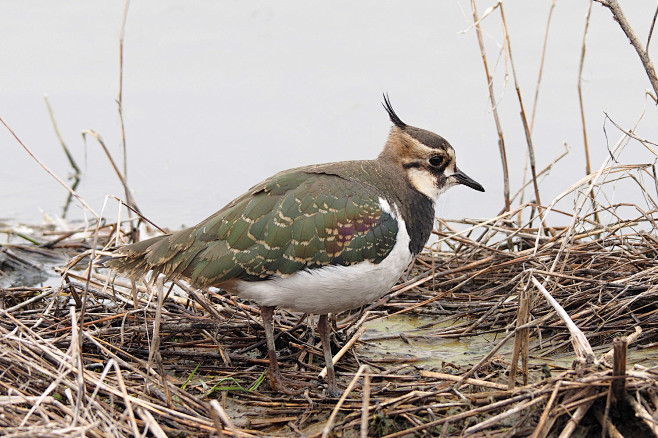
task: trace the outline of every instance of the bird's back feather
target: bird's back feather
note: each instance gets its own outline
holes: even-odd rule
[[[347,266],[364,261],[378,263],[386,257],[394,246],[398,227],[396,219],[382,208],[380,190],[358,178],[357,174],[341,175],[341,162],[330,165],[308,167],[280,173],[254,187],[248,192],[196,226],[120,248],[116,253],[117,257],[106,262],[108,266],[136,277],[152,270],[170,278],[187,277],[197,286],[219,285],[223,282],[234,279],[253,281],[263,280],[274,276],[283,277],[302,270],[310,270],[329,265]]]

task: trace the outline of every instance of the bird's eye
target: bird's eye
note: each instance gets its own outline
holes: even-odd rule
[[[430,165],[434,167],[439,167],[443,164],[444,160],[442,156],[438,155],[431,157],[429,160]]]

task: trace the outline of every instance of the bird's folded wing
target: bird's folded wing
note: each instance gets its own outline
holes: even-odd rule
[[[364,261],[380,263],[394,247],[399,223],[387,212],[382,209],[380,197],[372,186],[332,174],[310,173],[299,170],[270,178],[196,226],[169,235],[128,246],[123,252],[125,270],[140,273],[153,269],[170,277],[188,276],[196,286],[219,285],[226,280],[239,279],[256,281],[274,276],[286,276],[305,269],[314,269],[329,265],[349,265]]]

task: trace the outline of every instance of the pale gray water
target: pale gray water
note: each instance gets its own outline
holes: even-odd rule
[[[380,104],[382,91],[387,91],[399,115],[405,122],[435,131],[448,139],[456,148],[459,166],[488,189],[485,195],[459,186],[442,196],[437,212],[444,217],[484,217],[496,214],[502,206],[502,182],[496,135],[475,33],[470,29],[470,9],[468,1],[256,2],[220,1],[134,1],[130,6],[125,40],[124,105],[129,161],[128,181],[143,212],[158,224],[174,228],[199,221],[260,180],[282,169],[318,162],[375,157],[381,149],[391,124]],[[123,190],[96,142],[90,138],[85,149],[80,132],[90,128],[100,133],[119,162],[120,127],[115,100],[118,92],[118,41],[124,2],[90,2],[4,1],[0,18],[2,65],[0,72],[0,114],[39,158],[64,179],[71,172],[51,125],[42,95],[48,93],[61,131],[85,173],[78,192],[98,212],[108,192],[123,197]],[[587,1],[562,1],[555,8],[533,136],[539,168],[553,160],[566,140],[572,151],[541,187],[544,204],[584,174],[582,138],[576,90],[577,72]],[[645,106],[644,90],[651,87],[635,53],[607,10],[595,3],[589,32],[584,91],[593,168],[598,168],[607,153],[603,128],[604,112],[629,129]],[[4,128],[0,127],[1,172],[0,181],[0,217],[41,222],[41,211],[58,216],[67,193],[29,157]],[[531,108],[550,1],[504,1],[513,53],[528,114]],[[485,21],[490,66],[496,65],[496,83],[515,192],[520,181],[526,147],[511,75],[503,88],[504,60],[497,58],[496,45],[502,42],[497,11]],[[646,37],[656,1],[621,2],[643,42]],[[637,133],[655,142],[658,138],[657,109],[651,103]],[[622,157],[622,163],[647,162],[654,158],[634,143]],[[609,141],[614,145],[620,134],[608,123]],[[477,2],[481,14],[493,2]],[[73,206],[70,217],[81,217],[81,209]],[[116,203],[105,214],[116,215]]]

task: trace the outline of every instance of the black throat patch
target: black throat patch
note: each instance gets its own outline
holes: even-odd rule
[[[401,206],[402,212],[402,216],[405,221],[407,232],[410,237],[409,249],[413,255],[417,255],[422,251],[430,236],[433,227],[435,214],[434,204],[430,198],[419,192],[412,190],[408,194]]]

